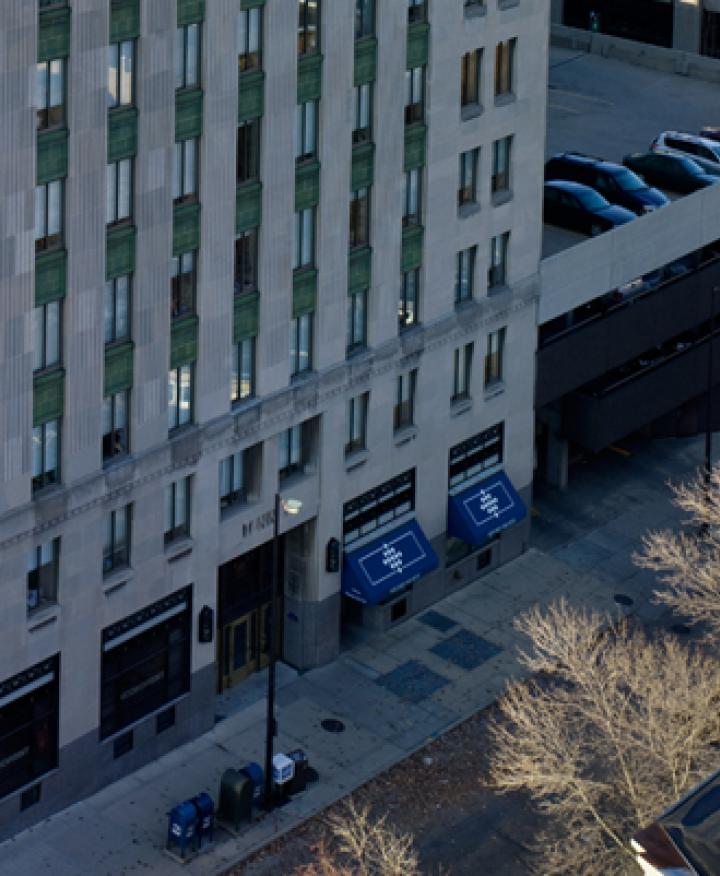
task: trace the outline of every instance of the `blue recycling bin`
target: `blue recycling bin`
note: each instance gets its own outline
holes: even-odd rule
[[[252,801],[255,806],[260,806],[264,792],[264,772],[262,767],[257,762],[249,762],[239,770],[240,772],[247,776],[251,781],[253,789]]]
[[[196,848],[198,813],[196,808],[191,801],[186,801],[173,807],[169,814],[167,848],[171,849],[174,844],[179,847],[181,857],[185,857],[188,846],[192,849]]]
[[[214,822],[214,803],[210,795],[205,792],[204,791],[192,798],[190,802],[194,805],[197,813],[197,824],[196,831],[198,839],[198,847],[202,847],[203,839],[205,838],[212,843]]]

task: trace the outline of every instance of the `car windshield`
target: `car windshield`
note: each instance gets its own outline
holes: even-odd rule
[[[703,174],[703,169],[696,162],[689,158],[680,157],[679,160],[682,165],[685,172],[692,175],[699,175]]]
[[[711,149],[716,156],[718,161],[720,161],[720,143],[706,143],[705,145],[710,149]]]
[[[575,194],[583,207],[590,211],[602,209],[608,206],[607,200],[595,191],[592,189],[588,188],[580,191],[576,191]]]
[[[629,170],[624,170],[614,174],[613,178],[618,185],[623,191],[628,192],[638,191],[647,188],[646,184],[634,173]]]

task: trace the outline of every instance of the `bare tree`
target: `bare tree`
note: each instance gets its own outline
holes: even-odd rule
[[[688,523],[693,525],[694,531],[689,533],[665,531],[650,532],[643,540],[643,551],[633,557],[639,566],[658,572],[660,581],[668,588],[654,592],[657,601],[665,604],[694,623],[706,622],[710,633],[720,633],[720,468],[713,468],[707,484],[702,473],[690,482],[673,487],[674,503],[689,515]]]
[[[500,791],[526,790],[548,820],[543,835],[529,839],[537,854],[537,871],[545,876],[572,874],[614,876],[639,872],[629,847],[629,838],[717,764],[717,744],[720,740],[720,665],[700,651],[687,648],[673,637],[661,636],[652,640],[623,621],[615,628],[606,615],[572,608],[563,600],[543,611],[536,607],[517,620],[517,627],[529,637],[533,649],[520,656],[535,677],[510,687],[499,704],[499,715],[491,724],[491,779]]]
[[[368,806],[357,806],[350,797],[340,811],[334,812],[327,817],[326,821],[333,838],[332,844],[321,841],[317,849],[314,862],[299,871],[298,876],[420,876],[417,854],[414,850],[412,837],[403,833],[388,825],[385,816],[373,820]]]

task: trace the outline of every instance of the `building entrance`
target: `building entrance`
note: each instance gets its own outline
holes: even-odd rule
[[[256,670],[264,667],[268,661],[268,636],[270,613],[270,602],[263,604],[258,608],[225,625],[222,632],[223,639],[222,644],[221,689],[227,689],[242,681]]]

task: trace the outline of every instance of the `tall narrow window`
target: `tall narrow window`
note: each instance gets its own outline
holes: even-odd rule
[[[366,448],[367,416],[369,393],[363,394],[349,399],[347,407],[347,430],[345,446],[345,452],[346,456]]]
[[[457,253],[457,262],[455,292],[455,301],[458,302],[469,300],[473,297],[475,264],[476,254],[476,248],[474,246]]]
[[[488,287],[490,288],[507,285],[507,269],[509,238],[509,232],[493,237],[490,244],[490,262],[488,270]]]
[[[348,297],[347,314],[346,352],[349,354],[364,348],[366,344],[367,320],[367,289],[352,292]]]
[[[295,143],[295,155],[296,161],[302,161],[312,159],[317,156],[317,121],[318,103],[315,99],[296,105]]]
[[[313,54],[319,52],[320,34],[320,0],[298,0],[298,55]]]
[[[398,308],[398,327],[400,331],[411,326],[416,324],[419,320],[418,310],[419,296],[419,270],[415,269],[403,273],[401,279],[401,284]]]
[[[407,0],[408,6],[408,19],[409,23],[412,23],[425,20],[426,12],[426,0]]]
[[[515,50],[517,41],[513,38],[497,44],[495,58],[495,97],[499,98],[511,95],[513,91],[513,81]]]
[[[312,313],[304,313],[292,319],[290,326],[290,365],[291,377],[312,370]]]
[[[236,183],[241,184],[259,179],[260,167],[260,119],[255,118],[238,125],[237,132],[237,150]]]
[[[190,505],[191,477],[186,477],[168,484],[165,488],[164,505],[164,538],[166,545],[177,539],[189,536],[190,532]]]
[[[35,307],[33,311],[33,371],[39,371],[53,367],[60,363],[60,354],[62,299]]]
[[[200,23],[193,23],[176,28],[175,81],[175,89],[193,88],[199,86],[200,56]]]
[[[56,538],[46,543],[33,548],[30,552],[27,559],[27,608],[28,614],[44,606],[57,603],[58,589],[60,539]]]
[[[421,224],[421,180],[422,168],[416,168],[405,172],[405,184],[403,214],[402,222],[403,226],[417,225]]]
[[[60,476],[60,420],[52,420],[32,428],[32,490],[35,492],[45,487],[59,482]]]
[[[128,391],[122,391],[104,398],[102,405],[102,451],[103,461],[106,462],[118,456],[126,454],[129,448],[128,433]]]
[[[510,179],[512,136],[507,136],[494,142],[493,147],[493,162],[491,188],[493,195],[510,191]]]
[[[503,381],[503,364],[506,330],[504,327],[496,331],[489,333],[487,339],[487,348],[485,360],[485,371],[484,380],[486,388]]]
[[[481,100],[481,75],[482,53],[482,49],[477,49],[463,55],[461,66],[461,105],[463,108],[480,106]]]
[[[197,200],[197,168],[198,138],[190,138],[180,141],[176,141],[174,145],[173,164],[173,184],[172,195],[175,204]]]
[[[459,207],[477,202],[477,171],[480,152],[479,148],[476,148],[460,153],[459,172],[458,203]]]
[[[234,294],[238,295],[257,291],[258,287],[258,229],[252,229],[241,234],[235,242]]]
[[[315,266],[315,206],[301,210],[295,212],[295,239],[293,269]]]
[[[349,245],[351,249],[357,248],[369,245],[370,230],[369,225],[370,220],[369,211],[369,191],[367,187],[351,192],[349,222]]]
[[[192,422],[193,414],[193,367],[190,363],[168,371],[168,430],[170,431]]]
[[[355,39],[361,39],[364,37],[374,35],[374,26],[375,0],[355,0]]]
[[[297,424],[281,433],[278,437],[278,451],[279,457],[278,461],[279,477],[283,479],[291,474],[301,471],[303,467],[303,424]]]
[[[354,124],[352,138],[353,144],[369,142],[372,138],[372,85],[374,84],[370,82],[354,87]]]
[[[453,386],[452,401],[455,402],[469,397],[473,349],[473,344],[469,343],[454,350],[453,357]]]
[[[414,411],[417,371],[417,368],[400,375],[397,379],[397,396],[394,411],[394,426],[395,430],[401,429],[410,426],[414,424]]]
[[[65,121],[65,59],[54,59],[49,61],[39,62],[36,66],[36,91],[35,98],[37,125],[37,130],[43,130],[63,125]]]
[[[63,180],[55,180],[35,187],[35,246],[36,252],[54,249],[62,247],[63,227]]]
[[[109,108],[132,105],[134,100],[134,44],[132,40],[109,44],[108,49],[108,76],[107,103]]]
[[[106,344],[126,339],[130,334],[130,275],[123,275],[106,282],[104,300],[104,336]]]
[[[106,517],[105,532],[103,550],[103,574],[107,574],[130,565],[130,556],[131,504],[121,508],[110,512]]]
[[[231,380],[231,402],[235,403],[253,397],[255,392],[255,373],[256,337],[250,337],[242,340],[235,346]]]
[[[245,451],[238,451],[221,460],[219,464],[219,495],[220,507],[222,511],[234,504],[238,504],[246,501],[245,462]]]
[[[132,190],[133,158],[126,158],[106,165],[106,221],[108,225],[116,224],[130,219],[132,211]]]
[[[405,125],[410,125],[424,120],[424,82],[425,67],[417,67],[406,71],[405,78],[406,84],[405,107]]]
[[[237,43],[239,72],[261,69],[262,11],[262,6],[257,6],[250,9],[239,11],[237,21]]]
[[[196,274],[196,253],[192,251],[171,257],[171,317],[174,319],[194,313],[195,309]]]

